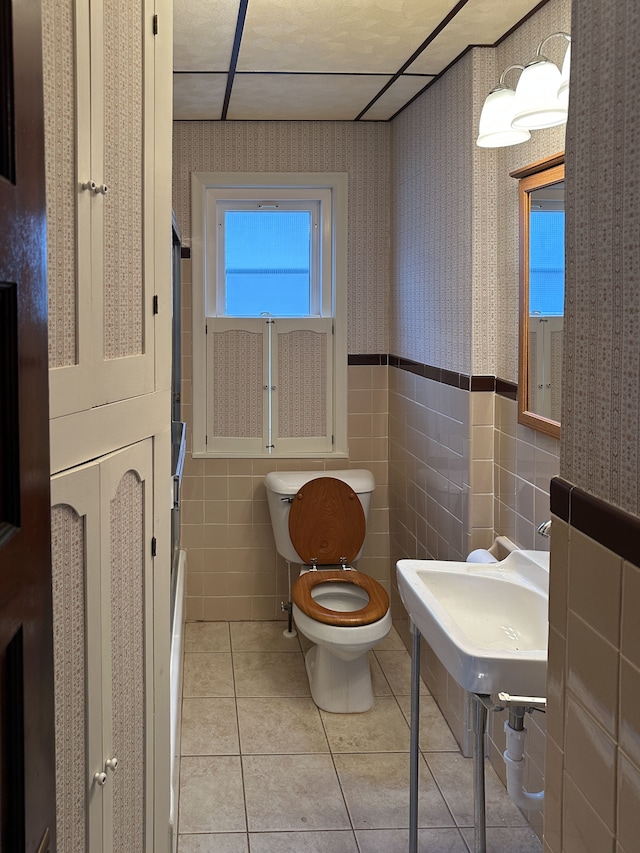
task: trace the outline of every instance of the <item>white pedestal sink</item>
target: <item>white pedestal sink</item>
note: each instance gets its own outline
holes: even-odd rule
[[[414,623],[452,677],[467,691],[482,694],[508,693],[516,695],[545,696],[548,634],[548,600],[549,552],[515,550],[500,562],[490,564],[423,560],[402,560],[397,563],[398,588],[403,602]]]

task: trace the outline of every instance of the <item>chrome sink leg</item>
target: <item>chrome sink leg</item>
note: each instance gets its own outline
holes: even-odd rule
[[[419,709],[420,687],[420,633],[416,625],[410,619],[410,626],[413,639],[411,661],[411,715],[410,738],[410,804],[409,827],[409,853],[418,853],[418,789],[419,767]]]
[[[484,768],[485,758],[485,734],[487,719],[487,708],[479,695],[473,694],[476,706],[475,713],[475,735],[473,756],[474,760],[474,853],[486,853],[486,815],[485,792],[485,772]]]

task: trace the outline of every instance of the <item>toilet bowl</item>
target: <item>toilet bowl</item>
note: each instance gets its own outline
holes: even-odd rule
[[[289,562],[301,565],[301,572],[291,588],[293,616],[298,630],[314,644],[306,654],[305,660],[313,701],[323,710],[339,713],[357,713],[369,710],[374,703],[368,652],[389,633],[392,624],[387,593],[378,582],[352,567],[361,554],[366,531],[366,521],[375,484],[371,472],[355,470],[333,471],[329,477],[323,472],[272,472],[266,476],[265,483],[277,551]]]

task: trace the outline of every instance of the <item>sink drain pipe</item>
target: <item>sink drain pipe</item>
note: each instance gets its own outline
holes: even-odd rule
[[[504,724],[507,737],[507,748],[504,753],[507,775],[507,792],[514,803],[522,809],[533,810],[542,808],[544,792],[531,794],[523,789],[524,763],[524,743],[526,732],[524,725],[524,713],[546,708],[546,697],[536,697],[514,696],[501,691],[496,697],[484,694],[471,693],[475,701],[474,740],[473,760],[474,764],[474,853],[487,853],[486,838],[485,769],[485,736],[488,711],[499,712],[509,708],[509,720]],[[414,852],[410,846],[410,853]]]
[[[525,740],[527,731],[524,725],[525,706],[512,705],[509,709],[509,718],[504,724],[504,729],[506,736],[506,749],[503,754],[506,770],[507,792],[514,803],[521,809],[531,811],[538,811],[543,808],[544,800],[544,790],[534,793],[524,790],[524,773],[525,765],[524,756]]]

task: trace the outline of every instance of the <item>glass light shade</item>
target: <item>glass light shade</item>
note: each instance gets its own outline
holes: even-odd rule
[[[492,148],[509,146],[521,143],[531,138],[528,130],[512,128],[511,124],[514,113],[514,105],[515,91],[507,87],[499,87],[490,92],[484,103],[479,122],[479,133],[476,144],[480,147]]]
[[[561,75],[557,65],[540,55],[530,62],[524,69],[519,79],[515,92],[514,114],[512,128],[529,130],[547,128],[562,124],[567,120],[567,106],[558,100],[558,92],[561,82]]]
[[[557,96],[559,101],[563,104],[568,105],[569,95],[570,68],[571,48],[571,44],[569,44],[566,51],[562,67],[561,76],[561,82],[559,87]]]

